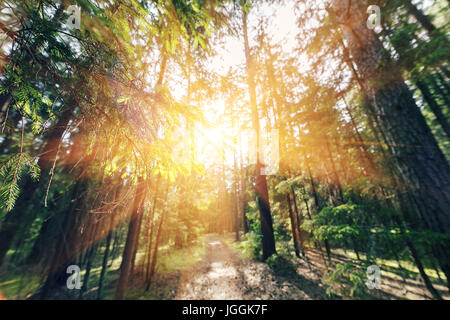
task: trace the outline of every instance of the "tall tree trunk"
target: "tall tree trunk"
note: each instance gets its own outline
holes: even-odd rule
[[[73,199],[71,204],[65,215],[65,219],[61,231],[57,240],[57,245],[50,263],[46,281],[40,293],[40,298],[45,300],[52,289],[66,285],[67,275],[66,271],[68,266],[75,262],[80,249],[79,245],[81,232],[80,233],[80,228],[84,219],[86,211],[84,207],[87,199],[88,182],[83,178],[79,177],[74,187],[72,194]]]
[[[318,194],[315,185],[315,183],[308,160],[307,159],[305,155],[304,157],[305,163],[306,165],[309,178],[312,192],[315,206],[316,210],[316,213],[319,213],[321,211],[321,207]]]
[[[111,221],[109,231],[106,238],[105,243],[105,250],[103,256],[101,273],[99,278],[97,296],[97,300],[101,300],[103,295],[103,290],[104,280],[106,276],[107,268],[107,264],[109,256],[114,225],[114,214],[111,214],[111,218],[110,216]]]
[[[146,267],[146,273],[145,281],[148,282],[149,277],[150,273],[152,257],[152,251],[153,235],[155,227],[155,224],[154,219],[158,202],[158,199],[160,187],[160,181],[161,177],[159,175],[155,186],[155,193],[153,203],[151,210],[149,225],[150,230],[149,231],[149,235],[147,241],[147,247],[148,259]]]
[[[238,169],[237,165],[236,152],[234,155],[234,172],[233,193],[234,199],[235,223],[234,230],[235,228],[235,240],[238,241],[240,240],[239,229],[240,224],[239,213],[239,203],[240,205],[238,190],[238,173],[237,175]]]
[[[154,215],[154,213],[152,213],[152,218],[150,234],[149,236],[147,249],[148,251],[148,259],[146,267],[145,276],[145,282],[148,284],[150,281],[150,274],[153,256],[152,257],[153,247],[153,234],[156,227],[155,224],[157,224],[153,221]]]
[[[115,294],[115,299],[120,300],[124,299],[129,279],[131,268],[133,253],[135,246],[136,234],[138,231],[138,227],[139,209],[143,199],[145,195],[144,194],[145,188],[143,179],[139,177],[131,214],[127,237],[124,250],[123,255],[122,263],[120,269],[120,274]]]
[[[244,232],[245,234],[249,232],[249,228],[247,219],[246,215],[247,199],[246,190],[247,170],[244,166],[243,157],[243,152],[242,147],[241,145],[240,154],[240,169],[241,179],[240,183],[241,199],[241,208],[242,212],[243,226]]]
[[[344,198],[343,194],[342,189],[340,178],[336,169],[335,162],[331,150],[328,138],[326,138],[326,147],[331,166],[333,177],[334,178],[332,184],[338,189],[339,201],[342,204],[344,202]]]
[[[95,257],[98,244],[96,243],[91,246],[87,252],[87,259],[86,264],[85,275],[83,281],[82,286],[79,293],[79,299],[81,300],[83,297],[84,293],[88,290],[89,286],[89,280],[94,258]]]
[[[102,299],[103,291],[104,280],[106,276],[108,265],[108,261],[110,254],[110,252],[113,253],[111,247],[114,231],[116,227],[116,216],[118,212],[116,207],[109,212],[110,216],[110,223],[107,232],[105,243],[105,250],[103,255],[102,266],[98,284],[97,299],[98,300]],[[117,203],[120,198],[122,187],[122,183],[115,188],[113,198],[113,203]]]
[[[306,197],[307,194],[304,186],[302,184],[301,188],[302,186],[303,197],[303,201],[304,201],[307,212],[308,219],[312,220],[312,218],[308,202],[308,199]]]
[[[138,222],[137,228],[137,232],[135,234],[135,238],[133,241],[135,244],[133,250],[132,258],[131,263],[131,267],[130,274],[133,275],[135,270],[135,266],[137,253],[139,247],[140,233],[144,212],[145,190],[144,192],[144,196],[139,206],[137,222]]]
[[[426,273],[419,255],[414,245],[405,232],[405,228],[403,222],[399,217],[394,216],[394,219],[397,225],[400,229],[402,237],[406,243],[411,253],[411,255],[418,269],[421,276],[424,281],[426,287],[435,299],[439,300],[443,299],[432,284],[427,274]]]
[[[235,240],[238,241],[240,240],[239,232],[240,226],[239,212],[240,202],[238,190],[239,178],[238,174],[239,170],[237,160],[237,153],[236,149],[237,145],[237,139],[235,136],[234,141],[233,160],[233,200],[234,204],[233,208],[235,213],[234,222]],[[232,128],[235,128],[235,116],[234,111],[231,105],[231,112]]]
[[[261,174],[262,165],[260,155],[261,149],[259,118],[257,106],[254,78],[255,67],[250,52],[248,37],[247,22],[247,13],[242,9],[242,16],[245,52],[247,72],[247,78],[250,101],[252,112],[252,122],[256,137],[256,184],[255,188],[260,217],[262,236],[263,261],[276,253],[275,241],[273,227],[266,176]]]
[[[420,216],[426,227],[430,230],[450,236],[450,171],[450,167],[435,140],[408,88],[399,74],[392,68],[378,68],[381,63],[386,63],[383,59],[384,48],[375,33],[367,28],[365,14],[359,2],[351,1],[351,7],[347,8],[348,2],[333,0],[334,12],[338,21],[343,27],[343,37],[346,41],[353,61],[356,65],[363,88],[367,95],[383,133],[387,140],[397,168],[404,183],[405,191],[413,202],[414,209]],[[447,254],[450,250],[448,242],[441,246],[439,261],[444,270],[450,268],[450,261]]]
[[[297,238],[300,245],[300,249],[302,256],[305,256],[304,245],[304,241],[301,234],[301,229],[300,227],[303,221],[303,218],[298,208],[296,195],[294,190],[292,186],[291,185],[290,192],[292,197],[292,201],[294,212],[293,210],[294,216],[294,221],[297,228],[296,227]]]
[[[146,290],[147,292],[150,288],[151,283],[156,267],[157,263],[158,253],[163,226],[167,213],[167,211],[165,207],[162,212],[155,241],[155,244],[151,258],[151,265],[149,270],[147,270],[148,274],[147,275],[147,281]],[[167,186],[164,199],[164,202],[168,201],[167,200],[169,189],[169,184],[167,181]]]
[[[293,209],[293,205],[290,196],[289,192],[286,196],[287,200],[289,213],[290,217],[292,236],[292,237],[294,245],[295,255],[299,258],[300,258],[301,242],[299,237],[298,226],[298,222],[296,218],[295,219],[295,214]]]

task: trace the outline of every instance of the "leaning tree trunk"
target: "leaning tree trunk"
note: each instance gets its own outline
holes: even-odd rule
[[[138,222],[137,226],[137,230],[135,233],[135,239],[133,240],[134,244],[131,263],[131,269],[130,274],[135,274],[135,268],[137,253],[139,246],[139,242],[140,238],[141,228],[144,212],[144,206],[145,196],[144,196],[139,206],[138,211],[138,216],[137,220]]]
[[[103,291],[104,280],[106,275],[107,268],[107,264],[109,256],[114,225],[114,213],[111,213],[110,221],[110,225],[107,236],[105,240],[105,250],[103,255],[101,272],[99,277],[97,295],[97,300],[101,300],[102,299]]]
[[[428,17],[420,10],[413,4],[411,0],[403,0],[403,2],[409,13],[414,16],[417,21],[421,24],[423,28],[427,30],[427,32],[431,34],[432,32],[436,30],[436,28]]]
[[[73,199],[70,206],[65,214],[64,220],[61,231],[58,235],[56,247],[52,257],[48,271],[46,280],[40,292],[40,299],[46,299],[52,290],[65,285],[68,276],[66,272],[68,266],[73,264],[79,251],[79,245],[81,233],[80,230],[86,211],[84,207],[87,199],[88,181],[81,177],[78,177],[78,180],[75,185],[72,192],[72,197]]]
[[[441,108],[433,97],[428,87],[425,82],[420,80],[415,83],[421,92],[426,102],[435,116],[437,121],[441,126],[448,139],[450,139],[450,126],[445,116],[442,112]]]
[[[343,37],[348,45],[349,52],[358,72],[361,84],[375,112],[376,117],[386,138],[400,175],[404,183],[405,192],[413,202],[413,206],[426,227],[432,231],[450,236],[450,171],[450,167],[433,136],[402,77],[385,57],[384,48],[374,32],[367,28],[365,11],[360,2],[333,0],[333,6],[334,14],[337,21],[342,27]],[[438,245],[440,254],[439,259],[443,269],[450,269],[450,260],[447,254],[450,248],[447,242]]]
[[[151,256],[149,259],[151,258],[151,262],[150,267],[147,271],[146,280],[146,289],[144,290],[148,291],[152,282],[152,279],[156,269],[159,248],[161,236],[165,219],[166,219],[167,212],[167,208],[164,208],[162,211],[158,228],[155,241],[155,245]],[[169,183],[167,183],[167,186],[165,192],[164,203],[166,203],[168,195],[169,189]],[[150,259],[149,262],[150,264]]]
[[[125,246],[123,254],[123,258],[122,263],[120,269],[120,274],[115,294],[115,299],[120,300],[124,299],[127,286],[131,269],[133,254],[134,249],[136,245],[136,234],[138,231],[138,223],[139,213],[138,211],[143,198],[144,198],[144,192],[145,188],[143,179],[139,178],[131,214],[128,232]]]

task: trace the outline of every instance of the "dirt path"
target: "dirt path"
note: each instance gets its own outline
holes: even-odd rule
[[[313,299],[326,299],[325,291],[318,282],[296,275],[296,282],[291,281],[285,277],[275,275],[268,265],[264,263],[239,259],[222,237],[218,236],[211,236],[206,239],[206,257],[194,268],[182,273],[175,299],[217,300],[221,299],[225,300],[232,299],[242,300],[255,299],[292,299],[296,300]]]
[[[234,250],[227,243],[226,238],[216,235],[211,235],[205,239],[206,243],[206,254],[203,260],[190,270],[182,272],[178,284],[178,288],[174,294],[174,299],[215,300],[226,300],[230,299],[241,300],[313,300],[342,299],[334,294],[332,298],[327,295],[321,279],[325,270],[325,258],[318,250],[310,248],[307,252],[307,259],[296,259],[295,263],[286,262],[286,267],[279,271],[274,271],[265,263],[252,260],[246,260],[239,258]],[[373,290],[372,299],[430,299],[431,297],[422,283],[414,279],[406,279],[406,283],[399,275],[392,276],[382,272],[382,290]],[[449,299],[448,292],[444,285],[435,283],[434,285],[441,293],[445,299]],[[333,255],[333,263],[342,263],[351,261],[337,255]]]

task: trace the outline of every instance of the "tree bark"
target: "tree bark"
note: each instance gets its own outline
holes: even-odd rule
[[[260,140],[260,133],[259,118],[256,99],[256,93],[254,79],[254,75],[255,67],[250,52],[247,27],[247,13],[243,10],[242,20],[243,24],[244,40],[247,74],[248,87],[252,112],[252,122],[256,137],[256,184],[255,188],[260,217],[262,236],[262,249],[263,253],[262,257],[264,261],[276,252],[275,241],[273,229],[273,224],[270,207],[266,176],[261,174],[262,166],[260,156],[260,149],[261,145]]]
[[[144,192],[145,188],[143,179],[139,177],[131,214],[128,232],[125,246],[123,254],[123,258],[120,270],[120,274],[115,294],[115,299],[120,300],[124,299],[128,283],[131,268],[133,253],[135,246],[136,234],[138,231],[138,224],[139,212],[140,205],[144,197]]]
[[[351,1],[350,8],[346,8],[349,2],[333,0],[334,13],[338,22],[343,28],[343,38],[346,40],[351,57],[356,66],[361,83],[373,109],[382,131],[385,136],[394,159],[396,166],[404,184],[403,188],[413,202],[413,207],[429,230],[450,236],[450,171],[450,167],[425,121],[408,88],[401,77],[383,56],[384,49],[376,34],[367,28],[365,14],[359,2]],[[450,260],[444,252],[448,253],[450,249],[448,243],[442,245],[441,255],[439,259],[445,268],[450,267]],[[381,69],[380,65],[387,62],[387,66]]]
[[[246,188],[247,170],[244,166],[243,157],[243,152],[241,147],[240,154],[240,167],[241,181],[240,179],[241,205],[242,215],[244,234],[245,234],[249,232],[249,228],[247,219],[246,214],[247,201]]]
[[[73,189],[72,196],[73,200],[71,205],[67,211],[63,225],[57,241],[56,249],[50,262],[50,266],[48,270],[46,281],[40,293],[40,298],[43,299],[47,298],[51,290],[58,287],[66,285],[67,275],[66,270],[69,265],[74,264],[79,251],[80,231],[80,227],[84,218],[86,211],[84,207],[86,200],[88,185],[87,181],[83,178],[79,178]]]
[[[114,220],[114,216],[112,215],[110,219],[111,219],[110,229],[107,235],[105,242],[105,250],[103,255],[102,266],[98,286],[97,296],[97,300],[101,300],[102,299],[103,291],[104,280],[106,276],[107,268],[107,264],[109,256],[113,232]]]
[[[295,216],[296,216],[294,211],[293,209],[293,205],[290,196],[289,192],[286,196],[287,200],[290,219],[291,225],[292,239],[293,239],[295,254],[299,259],[302,246],[299,233],[298,226],[298,221]]]

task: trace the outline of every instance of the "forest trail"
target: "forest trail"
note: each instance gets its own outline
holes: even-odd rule
[[[327,299],[324,288],[322,288],[319,281],[314,281],[295,274],[296,281],[292,281],[286,277],[274,274],[267,264],[257,261],[241,259],[227,243],[224,236],[213,235],[205,238],[206,252],[205,257],[193,268],[182,273],[175,299],[186,300],[192,299],[199,300],[223,300],[234,299],[239,300],[262,299],[292,299],[296,300]]]
[[[236,250],[228,244],[234,238],[218,235],[209,235],[205,240],[206,252],[204,258],[193,267],[182,272],[178,284],[178,289],[173,298],[179,300],[280,300],[343,299],[336,295],[328,296],[321,280],[326,269],[324,258],[316,249],[309,249],[307,253],[308,259],[296,259],[294,264],[287,261],[282,271],[274,271],[266,263],[239,257]],[[382,291],[372,292],[372,299],[431,299],[430,295],[422,284],[415,279],[402,280],[400,276],[387,275],[383,273]],[[444,285],[435,283],[435,287],[439,290],[444,299],[450,299]],[[342,263],[350,261],[341,256],[333,254],[333,263]]]

